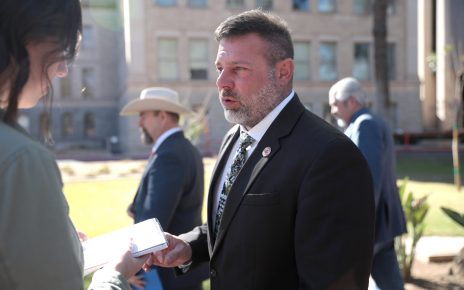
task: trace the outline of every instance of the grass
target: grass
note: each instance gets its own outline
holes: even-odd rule
[[[112,180],[99,180],[97,179],[89,181],[67,183],[64,188],[64,191],[70,207],[70,215],[77,229],[86,233],[90,238],[131,224],[133,222],[126,213],[127,206],[132,202],[139,180],[135,177],[129,178],[120,178]]]
[[[402,152],[397,155],[397,173],[400,183],[406,176],[409,180],[406,188],[408,192],[412,192],[417,197],[428,195],[428,200],[430,208],[426,221],[425,235],[441,235],[464,236],[464,228],[460,226],[443,213],[440,208],[442,206],[448,207],[464,214],[464,188],[458,190],[456,185],[454,185],[453,166],[451,153],[440,153],[420,152],[416,153],[406,152]],[[460,169],[461,180],[463,180],[463,167],[461,164]]]

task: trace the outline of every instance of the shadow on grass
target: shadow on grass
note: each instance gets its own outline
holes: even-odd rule
[[[439,182],[452,184],[454,183],[452,154],[445,152],[423,152],[397,151],[397,177],[401,179],[408,177],[412,180],[428,182]],[[461,152],[460,157],[461,164],[460,171],[461,180],[463,180],[464,165],[463,167],[464,159]]]

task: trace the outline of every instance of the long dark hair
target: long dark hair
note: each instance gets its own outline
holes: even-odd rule
[[[1,0],[0,5],[0,96],[7,92],[7,106],[3,121],[9,124],[13,124],[17,120],[19,98],[22,91],[27,82],[30,72],[30,61],[26,46],[30,43],[51,40],[57,44],[57,49],[48,55],[42,73],[47,79],[49,86],[48,92],[44,97],[44,101],[49,111],[51,107],[53,90],[51,86],[51,81],[46,73],[51,65],[59,61],[71,62],[76,55],[82,30],[82,21],[80,0]],[[44,134],[49,133],[50,128],[46,128]]]

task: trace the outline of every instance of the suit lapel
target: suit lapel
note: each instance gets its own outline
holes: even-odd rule
[[[209,190],[208,199],[208,210],[207,208],[208,216],[208,223],[209,233],[214,233],[213,228],[214,224],[212,218],[213,209],[214,203],[214,199],[216,194],[217,184],[220,180],[220,178],[233,146],[238,138],[240,134],[240,128],[237,124],[229,132],[229,133],[225,139],[224,143],[221,147],[221,151],[219,153],[217,161],[214,167]],[[212,237],[210,237],[210,243],[208,244],[213,244]]]
[[[253,152],[244,165],[233,185],[228,195],[221,221],[221,228],[214,244],[213,255],[218,247],[221,243],[229,227],[231,222],[241,203],[241,202],[260,173],[280,149],[280,140],[291,133],[291,131],[305,109],[296,95],[287,105],[273,122]],[[227,160],[228,154],[226,154],[221,157]],[[218,166],[218,169],[222,168]],[[207,211],[211,213],[213,211]]]

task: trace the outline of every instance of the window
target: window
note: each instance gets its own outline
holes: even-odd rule
[[[94,30],[92,26],[88,25],[84,25],[83,27],[82,38],[82,46],[81,44],[82,49],[86,49],[94,47]]]
[[[363,15],[368,13],[370,9],[370,1],[368,0],[353,0],[353,11],[354,13],[359,15]]]
[[[92,68],[83,68],[82,71],[82,95],[86,98],[90,98],[95,97],[96,78],[96,74],[94,69]]]
[[[96,135],[95,126],[95,117],[93,113],[87,112],[84,116],[84,136],[89,137],[93,137]]]
[[[293,10],[298,11],[309,11],[310,7],[309,0],[293,0]]]
[[[176,6],[177,2],[176,0],[156,0],[155,3],[160,6]]]
[[[352,73],[354,77],[360,80],[366,80],[370,79],[370,47],[369,43],[354,43],[354,60],[353,69]]]
[[[319,71],[320,79],[326,81],[332,81],[337,78],[336,63],[336,44],[332,42],[326,42],[320,44],[319,50],[320,58],[320,62]]]
[[[295,80],[310,80],[310,41],[304,42],[294,42],[294,50],[295,72],[294,76]]]
[[[256,7],[258,8],[262,8],[262,10],[272,10],[273,8],[273,1],[271,0],[256,0]]]
[[[194,40],[189,40],[189,59],[190,75],[190,79],[195,80],[204,80],[208,79],[208,40],[203,40],[198,39]]]
[[[387,13],[387,15],[392,15],[396,14],[396,0],[388,0]]]
[[[73,135],[74,131],[73,122],[73,118],[72,113],[67,112],[62,115],[61,126],[62,136],[64,137],[68,137]]]
[[[158,61],[159,67],[158,65],[159,72],[158,70],[160,80],[177,80],[179,75],[178,71],[177,58],[177,39],[159,39],[158,48]]]
[[[362,15],[370,13],[373,4],[372,3],[373,0],[353,0],[353,11],[355,14]],[[388,15],[392,15],[396,14],[396,0],[388,0],[387,13]]]
[[[202,8],[207,6],[207,0],[188,0],[188,5],[189,7]]]
[[[335,0],[319,0],[319,2],[318,6],[319,12],[327,13],[331,13],[335,11]]]
[[[244,0],[227,0],[227,4],[226,2],[228,8],[243,8],[244,6]]]
[[[388,74],[389,80],[396,80],[396,47],[395,43],[388,43],[387,46],[387,56]]]

